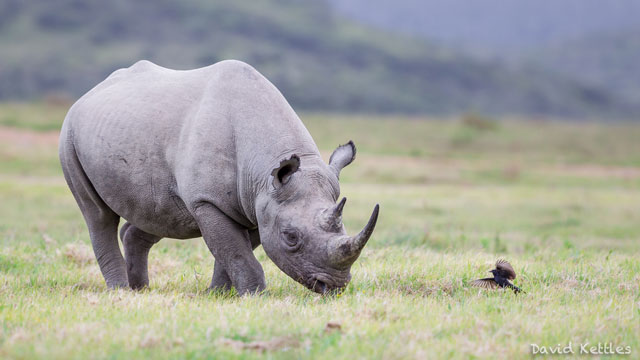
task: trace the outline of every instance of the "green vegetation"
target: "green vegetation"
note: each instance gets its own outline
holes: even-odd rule
[[[549,73],[533,70],[516,70],[503,64],[477,60],[444,49],[419,39],[386,33],[339,17],[325,1],[273,0],[210,1],[201,0],[138,2],[87,0],[36,0],[30,1],[0,0],[0,99],[33,99],[55,91],[79,96],[117,69],[127,67],[141,59],[147,59],[166,67],[186,69],[209,65],[223,59],[234,58],[248,62],[268,77],[297,109],[332,111],[403,113],[455,113],[470,110],[492,113],[519,113],[569,115],[604,115],[628,116],[638,113],[638,109],[627,106],[605,92]]]
[[[60,104],[46,102],[44,103],[7,103],[0,105],[0,126],[33,130],[38,132],[59,130],[68,110],[70,104]]]
[[[260,248],[256,252],[265,269],[269,289],[265,295],[241,298],[205,292],[212,272],[212,258],[202,240],[181,241],[165,239],[152,249],[150,259],[151,288],[140,292],[107,290],[92,253],[83,219],[57,167],[56,129],[62,118],[49,115],[65,111],[45,105],[0,105],[0,121],[18,115],[20,128],[0,126],[0,358],[243,358],[507,358],[528,358],[532,343],[549,346],[599,342],[632,347],[633,358],[640,352],[640,207],[640,157],[637,146],[640,130],[638,124],[585,124],[482,119],[449,121],[386,117],[366,118],[307,114],[302,117],[327,159],[333,147],[351,138],[358,146],[357,160],[343,171],[342,194],[349,198],[344,221],[352,233],[362,226],[375,202],[381,203],[381,217],[374,237],[352,269],[353,281],[340,297],[321,297],[306,290],[278,270]],[[468,287],[468,281],[485,275],[499,256],[509,259],[519,273],[515,283],[528,292],[518,297],[507,291],[491,292]],[[327,322],[339,323],[339,329],[327,329]]]

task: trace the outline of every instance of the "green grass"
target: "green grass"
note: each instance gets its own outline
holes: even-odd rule
[[[52,103],[8,103],[0,104],[0,126],[11,127],[23,129],[28,129],[36,131],[55,131],[59,130],[62,122],[68,109],[67,104],[60,103],[56,104],[52,98]]]
[[[637,146],[640,125],[622,124],[613,125],[556,123],[531,124],[507,119],[488,129],[476,129],[463,122],[388,118],[364,119],[312,114],[303,118],[326,158],[334,146],[352,138],[358,146],[358,159],[343,171],[342,194],[348,197],[344,220],[350,233],[360,229],[376,201],[382,205],[379,225],[367,248],[352,269],[353,280],[341,297],[323,297],[313,294],[280,272],[259,248],[256,252],[266,272],[268,293],[244,298],[206,292],[214,261],[201,239],[183,241],[164,239],[150,251],[150,288],[144,291],[107,290],[92,253],[83,219],[66,187],[56,163],[55,129],[62,118],[43,121],[50,112],[47,105],[20,105],[20,129],[0,127],[0,317],[0,358],[18,359],[153,358],[523,358],[531,356],[531,344],[546,345],[608,342],[632,348],[632,358],[640,351],[640,189],[640,153]],[[506,257],[519,273],[515,283],[527,292],[518,297],[507,291],[486,291],[468,287],[468,281],[485,275],[497,258]],[[16,105],[0,105],[0,120],[14,110]],[[325,331],[327,322],[338,322],[340,330]],[[264,349],[243,348],[253,344]]]

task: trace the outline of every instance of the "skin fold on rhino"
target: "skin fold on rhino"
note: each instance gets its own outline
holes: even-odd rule
[[[257,71],[245,63],[229,60],[196,70],[178,71],[164,68],[143,60],[128,68],[116,71],[77,101],[66,116],[60,135],[59,155],[65,178],[86,221],[95,255],[108,287],[130,287],[136,289],[148,286],[147,260],[150,248],[163,237],[186,239],[202,236],[215,259],[211,289],[227,290],[234,286],[240,295],[265,290],[264,272],[252,251],[261,244],[269,258],[285,273],[306,287],[319,293],[341,291],[350,280],[350,268],[374,230],[378,215],[378,204],[363,230],[355,236],[348,236],[341,221],[346,199],[339,201],[339,175],[342,168],[354,161],[356,150],[352,141],[338,147],[333,153],[328,164],[324,163],[310,134],[279,91]],[[119,230],[125,254],[124,259],[118,245],[118,226],[121,217],[127,221]]]

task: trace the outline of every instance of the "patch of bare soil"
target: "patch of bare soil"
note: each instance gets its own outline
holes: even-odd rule
[[[220,338],[217,343],[220,345],[229,347],[237,351],[246,350],[246,349],[261,352],[269,351],[284,350],[298,347],[301,345],[299,340],[291,336],[281,336],[265,341],[258,341],[246,342],[225,338]]]
[[[583,165],[568,165],[556,166],[546,170],[561,175],[569,175],[588,178],[608,178],[631,179],[635,179],[640,178],[640,168],[634,167],[610,166],[591,164],[587,164]]]
[[[337,332],[341,332],[342,331],[342,327],[341,323],[334,321],[329,321],[325,326],[324,332],[327,333]]]
[[[5,144],[12,144],[21,147],[42,146],[53,147],[57,147],[59,135],[59,131],[41,132],[37,132],[33,131],[0,126],[0,143]]]

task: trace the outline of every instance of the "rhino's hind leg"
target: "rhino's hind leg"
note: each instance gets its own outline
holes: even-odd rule
[[[125,263],[118,245],[117,232],[117,228],[119,221],[119,217],[115,216],[110,219],[95,219],[87,220],[87,224],[89,229],[93,250],[106,283],[109,288],[127,287],[128,283],[126,273]]]
[[[60,141],[60,158],[65,178],[83,215],[88,228],[93,249],[101,271],[109,288],[128,287],[125,262],[120,251],[117,235],[118,225],[120,217],[107,206],[97,193],[84,171],[77,157],[72,143],[63,130]]]
[[[120,235],[125,251],[126,269],[129,286],[133,289],[140,289],[149,285],[148,270],[148,255],[151,247],[162,238],[148,233],[147,233],[127,222],[122,227],[120,231]]]

